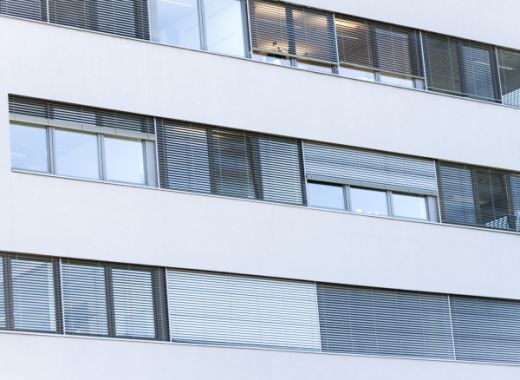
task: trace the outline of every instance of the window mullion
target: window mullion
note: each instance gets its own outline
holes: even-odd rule
[[[206,51],[208,50],[207,36],[207,32],[205,19],[204,8],[204,3],[203,5],[204,0],[197,0],[198,18],[199,22],[200,40],[200,44],[201,50]]]
[[[98,151],[99,171],[99,175],[101,180],[107,180],[106,175],[106,163],[105,156],[106,158],[105,152],[104,137],[102,134],[98,134]]]

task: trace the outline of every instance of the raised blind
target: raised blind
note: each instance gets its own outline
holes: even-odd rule
[[[19,258],[12,258],[10,262],[11,266],[12,296],[12,302],[14,325],[14,330],[53,332],[57,332],[56,307],[53,262]]]
[[[23,115],[62,121],[93,125],[101,127],[127,130],[152,134],[154,133],[154,119],[151,117],[129,113],[122,112],[58,102],[18,96],[14,95],[9,95],[9,112],[15,114]]]
[[[318,181],[331,182],[399,191],[404,191],[432,195],[436,195],[437,187],[435,165],[433,160],[415,158],[385,153],[317,143],[304,142],[304,156],[307,179]]]
[[[497,47],[498,66],[500,78],[500,85],[502,93],[502,103],[513,106],[520,107],[520,52]]]
[[[210,193],[229,196],[265,200],[284,203],[303,204],[303,197],[300,147],[297,140],[226,129],[209,127],[174,121],[158,119],[157,124],[161,186],[165,188]]]
[[[419,32],[413,29],[387,24],[341,15],[336,15],[335,20],[339,60],[342,64],[366,67],[383,71],[411,76],[423,76]]]
[[[332,13],[278,2],[261,0],[249,0],[251,35],[254,51],[295,57],[306,60],[313,60],[330,63],[336,62],[336,48],[334,38],[334,29]]]
[[[0,329],[4,329],[7,328],[7,319],[6,306],[5,296],[4,273],[4,258],[0,256]]]
[[[12,16],[22,17],[23,18],[41,21],[47,21],[47,0],[0,0],[0,14],[4,14]]]
[[[487,168],[440,162],[439,167],[439,181],[442,222],[473,225],[482,227],[516,231],[520,231],[519,218],[519,212],[520,194],[518,188],[518,174]]]
[[[89,264],[79,264],[64,262],[61,268],[64,317],[64,328],[66,334],[98,335],[105,336],[109,334],[107,305],[106,279],[105,274],[106,270],[104,266],[95,263]]]
[[[498,93],[498,79],[493,46],[431,33],[423,33],[423,40],[428,89],[435,91],[493,101],[499,100]]]
[[[341,286],[317,284],[323,351],[370,355],[435,358],[442,359],[454,359],[452,342],[448,299],[445,295]]]
[[[458,360],[520,363],[520,303],[516,301],[459,296],[451,296],[451,305],[455,346]]]
[[[269,347],[309,350],[321,350],[320,331],[316,297],[315,285],[311,283],[208,273],[168,270],[167,274],[171,341],[246,346]]]

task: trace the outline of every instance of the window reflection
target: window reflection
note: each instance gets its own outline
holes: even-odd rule
[[[380,73],[380,81],[383,83],[402,87],[413,88],[415,87],[413,79],[408,77],[400,76],[396,75],[384,74]]]
[[[45,128],[25,126],[23,125],[11,124],[11,157],[12,167],[15,169],[22,169],[26,170],[46,172],[49,170],[48,166],[47,133]]]
[[[343,186],[336,185],[332,185],[316,183],[308,183],[307,188],[308,206],[345,210],[345,206]]]
[[[132,183],[145,184],[144,156],[143,145],[141,141],[122,139],[118,138],[104,137],[105,152],[106,180]]]
[[[244,40],[242,4],[240,0],[204,0],[204,10],[207,44],[207,50],[238,56],[245,56],[245,48]]]
[[[350,190],[351,210],[355,212],[370,214],[375,215],[388,215],[388,209],[387,194],[385,191],[381,191],[358,188],[351,188]]]
[[[341,66],[339,69],[339,74],[346,77],[356,79],[371,81],[375,81],[375,75],[373,71],[358,69],[351,68],[349,67],[345,67]]]
[[[426,198],[422,196],[409,195],[401,194],[392,194],[392,200],[393,212],[394,216],[408,218],[426,220],[428,219],[427,207]]]
[[[94,179],[99,179],[99,171],[98,148],[97,136],[93,134],[73,132],[60,130],[56,130],[54,135],[56,168],[56,174],[63,175]]]

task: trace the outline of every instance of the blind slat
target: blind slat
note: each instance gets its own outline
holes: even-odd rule
[[[47,0],[0,0],[0,14],[3,14],[25,18],[40,21],[47,21]]]

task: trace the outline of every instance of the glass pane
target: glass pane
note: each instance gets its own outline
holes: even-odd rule
[[[123,269],[112,269],[112,274],[114,301],[115,326],[116,336],[128,337],[155,338],[155,321],[154,304],[152,286],[152,275],[151,271]]]
[[[498,47],[498,61],[502,94],[502,102],[505,104],[520,107],[520,52],[507,50]]]
[[[163,43],[173,45],[197,49],[201,49],[200,41],[199,18],[197,0],[152,0],[150,4],[150,13],[152,28],[152,40]]]
[[[291,61],[283,56],[282,56],[271,54],[255,53],[257,54],[253,54],[253,58],[256,60],[277,65],[284,66],[291,66]]]
[[[332,66],[328,64],[321,64],[313,62],[307,61],[299,61],[301,60],[297,61],[296,66],[307,70],[315,71],[325,73],[332,73]]]
[[[509,196],[506,183],[508,179],[506,174],[487,169],[475,169],[474,173],[476,193],[476,202],[480,223],[486,227],[502,229],[512,229],[510,217],[509,200]]]
[[[92,134],[55,130],[55,147],[56,173],[60,175],[72,176],[86,178],[99,179],[98,147],[97,140],[97,136]]]
[[[511,189],[513,204],[513,211],[515,223],[516,230],[520,232],[520,176],[511,176]]]
[[[13,169],[21,169],[34,171],[47,172],[48,168],[47,133],[45,128],[24,126],[23,125],[11,124],[11,161]]]
[[[385,191],[381,191],[357,188],[351,188],[350,190],[351,210],[355,212],[371,214],[376,215],[388,215],[387,194]]]
[[[380,80],[382,83],[403,87],[414,88],[414,81],[412,78],[386,74],[380,74]]]
[[[107,180],[143,184],[145,183],[144,156],[142,141],[106,137],[104,138],[106,169],[106,174]]]
[[[96,266],[64,263],[62,268],[63,303],[65,323],[65,332],[68,334],[81,334],[108,335],[106,290],[105,281],[105,268]]]
[[[7,326],[6,318],[5,297],[4,275],[4,260],[1,256],[0,259],[0,328],[6,328]]]
[[[204,10],[207,44],[208,50],[238,56],[245,56],[244,41],[245,32],[244,29],[242,6],[241,0],[204,0]]]
[[[373,71],[364,70],[351,68],[347,67],[340,67],[339,70],[339,74],[342,76],[348,77],[349,78],[365,80],[370,81],[375,81],[375,76]]]
[[[345,208],[344,194],[342,186],[315,183],[307,183],[307,192],[308,202],[309,206],[344,210]]]
[[[42,21],[46,21],[46,12],[44,4],[41,0],[26,0],[22,1],[18,0],[2,0],[0,3],[0,13],[15,16],[31,19]]]
[[[495,99],[494,82],[492,73],[490,49],[489,47],[484,47],[468,45],[462,45],[461,55],[464,72],[464,85],[465,93],[478,98],[491,99]]]
[[[12,284],[13,300],[14,328],[21,330],[28,330],[52,332],[56,332],[55,300],[53,266],[51,262],[22,259],[12,259]]]
[[[392,194],[392,200],[393,210],[394,216],[409,218],[426,220],[428,219],[427,206],[426,198],[422,196],[406,195],[402,194]]]
[[[471,169],[462,166],[440,163],[439,170],[440,199],[442,210],[442,220],[449,223],[476,224],[476,215],[474,191],[473,180]]]

